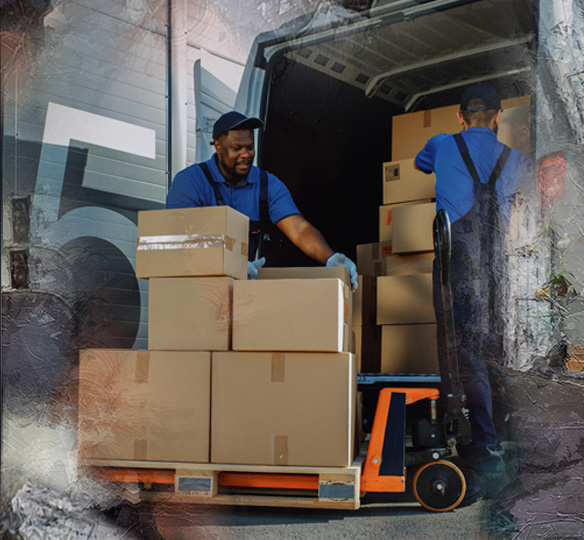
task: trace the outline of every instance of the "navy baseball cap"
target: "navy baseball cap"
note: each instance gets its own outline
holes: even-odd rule
[[[213,129],[213,140],[215,140],[223,133],[232,130],[256,129],[263,126],[263,122],[257,118],[249,118],[242,114],[236,111],[231,111],[222,115],[215,123]]]
[[[461,99],[460,110],[465,111],[497,110],[501,109],[501,99],[496,89],[491,85],[484,83],[477,83],[467,88],[464,92]],[[485,103],[482,105],[468,105],[469,101],[476,98],[480,99]]]

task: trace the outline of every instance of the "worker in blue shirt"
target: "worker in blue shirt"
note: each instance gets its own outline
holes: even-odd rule
[[[463,130],[460,134],[440,134],[430,139],[415,158],[415,167],[424,172],[436,174],[436,208],[447,210],[451,223],[452,246],[451,257],[451,282],[460,378],[467,398],[472,440],[471,445],[458,447],[467,480],[467,492],[462,504],[471,504],[484,496],[486,478],[504,470],[503,452],[499,443],[493,407],[494,375],[503,358],[504,303],[506,282],[505,237],[516,192],[529,185],[532,168],[530,158],[518,150],[508,148],[497,140],[497,129],[502,112],[500,98],[495,88],[487,84],[480,83],[471,86],[463,92],[458,118]],[[434,304],[438,326],[438,346],[443,396],[450,392],[444,328],[444,316],[437,267],[435,262],[434,279]]]
[[[255,280],[259,268],[265,263],[265,258],[257,259],[258,250],[262,237],[262,222],[269,219],[298,247],[306,254],[328,267],[341,266],[348,270],[354,291],[357,286],[357,266],[346,256],[333,250],[319,231],[302,216],[294,203],[287,187],[275,176],[252,165],[255,155],[253,130],[262,126],[261,120],[247,117],[234,110],[221,116],[214,125],[213,134],[214,155],[206,162],[192,165],[176,174],[167,196],[166,208],[176,208],[227,205],[250,217],[250,231],[248,277]]]

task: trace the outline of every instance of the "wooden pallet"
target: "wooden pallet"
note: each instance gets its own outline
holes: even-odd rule
[[[250,465],[185,463],[103,460],[82,460],[79,464],[80,468],[85,468],[87,472],[104,480],[133,488],[134,496],[136,485],[140,487],[139,496],[141,501],[158,502],[163,501],[202,504],[343,509],[358,509],[360,505],[360,480],[364,456],[360,456],[348,467],[254,466]]]

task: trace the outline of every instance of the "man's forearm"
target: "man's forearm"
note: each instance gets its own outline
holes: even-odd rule
[[[293,243],[307,255],[321,263],[325,264],[327,260],[334,252],[318,229],[309,223],[306,219],[299,215],[293,215],[278,222],[278,226],[290,240]]]

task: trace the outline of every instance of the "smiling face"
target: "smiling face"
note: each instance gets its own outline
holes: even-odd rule
[[[253,131],[250,129],[229,131],[221,135],[214,141],[214,145],[218,158],[218,166],[225,179],[232,184],[236,184],[245,179],[250,171],[255,155],[254,140]]]

